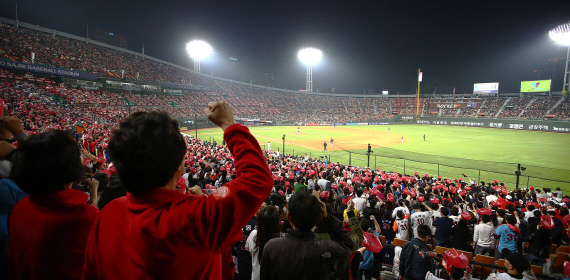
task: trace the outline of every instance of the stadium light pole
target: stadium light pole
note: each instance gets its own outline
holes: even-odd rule
[[[313,91],[312,82],[312,66],[318,62],[321,59],[322,55],[322,51],[319,50],[314,48],[303,48],[305,49],[301,49],[298,53],[298,57],[303,63],[307,65],[307,69],[306,90],[307,92],[311,92]]]
[[[186,49],[190,56],[194,61],[194,70],[201,73],[200,68],[200,61],[211,53],[212,53],[212,47],[207,43],[203,41],[199,40],[194,40],[186,44]]]
[[[562,91],[568,92],[569,78],[568,80],[569,75],[569,71],[568,67],[569,65],[570,49],[570,21],[560,25],[549,32],[549,37],[556,42],[567,47],[567,55],[566,59],[565,72],[563,82],[563,87]]]

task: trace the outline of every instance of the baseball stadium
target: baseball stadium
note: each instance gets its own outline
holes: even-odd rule
[[[452,31],[443,35],[417,30],[418,39],[399,42],[411,25],[423,26],[425,22],[381,23],[379,13],[361,17],[368,24],[356,31],[338,15],[339,25],[322,15],[300,16],[285,24],[255,22],[257,18],[283,12],[276,8],[251,7],[252,13],[225,11],[236,4],[220,3],[211,7],[215,24],[201,25],[202,15],[182,16],[184,9],[162,13],[162,7],[138,3],[150,11],[129,13],[123,4],[95,5],[94,12],[104,8],[108,22],[85,20],[134,34],[145,28],[140,52],[127,43],[127,37],[87,24],[85,35],[69,31],[53,17],[48,27],[37,25],[35,5],[8,0],[7,7],[15,3],[15,17],[0,11],[0,279],[366,279],[466,279],[570,279],[570,201],[570,22],[553,24],[520,26],[521,30],[541,39],[513,51],[512,62],[547,45],[560,57],[562,46],[567,57],[548,59],[530,74],[523,74],[521,63],[504,63],[506,68],[496,70],[453,50],[482,41],[481,35],[469,37],[452,22],[425,25]],[[326,36],[345,30],[334,42],[301,38],[280,43],[274,52],[291,56],[302,73],[287,74],[287,65],[267,66],[277,61],[272,55],[250,47],[269,48],[278,34],[295,37],[301,28],[325,19],[331,26]],[[354,43],[359,67],[339,66],[345,58],[339,48],[362,33],[374,34]],[[475,51],[469,46],[469,56],[499,57],[495,44]],[[394,85],[376,86],[381,75],[403,69],[407,72],[393,74]],[[407,48],[427,40],[428,35],[437,37],[436,48],[425,42],[425,50]],[[394,43],[393,53],[376,52],[373,60],[365,49],[381,48]],[[241,52],[268,64],[242,63]],[[165,52],[183,52],[185,62],[169,58]],[[233,46],[210,34],[225,31]],[[341,80],[351,82],[367,89],[341,88]],[[28,19],[19,18],[18,5],[27,7]],[[174,39],[156,43],[168,36],[183,36],[185,46]],[[130,29],[118,26],[116,20],[133,21]],[[187,25],[189,32],[174,32],[174,25]],[[185,3],[198,11],[211,4]],[[417,62],[430,55],[427,71]],[[500,31],[511,41],[518,32]],[[469,25],[489,29],[489,21]],[[479,73],[482,81],[470,81],[470,74]],[[389,60],[397,66],[380,65],[379,59]],[[404,7],[401,14],[420,16]],[[401,30],[395,37],[385,26]],[[80,4],[64,3],[62,11]],[[254,26],[244,31],[241,24]]]

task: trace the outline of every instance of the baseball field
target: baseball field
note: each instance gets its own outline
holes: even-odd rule
[[[409,174],[416,172],[422,174],[427,173],[435,177],[439,175],[446,177],[488,182],[497,179],[505,183],[509,189],[514,189],[516,182],[515,172],[519,163],[524,169],[519,179],[519,187],[529,186],[554,188],[560,187],[567,195],[570,191],[570,134],[531,131],[451,126],[417,125],[396,125],[384,126],[372,125],[370,126],[303,126],[272,126],[250,127],[251,132],[257,139],[263,150],[269,149],[283,151],[283,135],[285,135],[284,148],[286,154],[299,155],[308,155],[313,158],[326,156],[328,161],[362,167],[368,166],[372,168]],[[220,145],[222,141],[222,130],[218,128],[198,129],[198,138],[208,141],[216,140]],[[373,152],[368,160],[366,153],[369,143]],[[185,132],[194,136],[195,130]],[[322,145],[327,142],[326,153]],[[334,144],[329,143],[332,137]]]

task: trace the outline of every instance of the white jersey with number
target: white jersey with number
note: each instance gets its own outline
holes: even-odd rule
[[[442,216],[440,211],[434,211],[432,215],[431,216],[431,221],[430,226],[432,230],[432,235],[435,235],[436,228],[432,226],[434,221],[438,218]]]
[[[408,219],[402,219],[396,221],[398,230],[397,231],[396,238],[404,240],[410,240],[410,235],[409,224]]]
[[[410,216],[411,224],[413,232],[413,237],[418,237],[417,229],[419,225],[425,224],[426,225],[431,226],[431,213],[429,212],[415,212]]]

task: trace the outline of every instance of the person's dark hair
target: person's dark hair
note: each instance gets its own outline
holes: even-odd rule
[[[77,181],[81,179],[84,174],[79,148],[76,142],[68,133],[61,130],[53,130],[29,136],[26,140],[19,142],[19,146],[12,156],[12,167],[9,177],[25,192],[32,196],[56,192],[64,189],[64,186]]]
[[[485,223],[487,223],[491,221],[491,217],[488,215],[482,215],[482,221]]]
[[[414,210],[420,210],[421,209],[421,205],[419,204],[415,204],[412,206]]]
[[[506,215],[506,211],[503,209],[499,209],[498,208],[497,213],[499,217],[504,217]]]
[[[513,215],[509,215],[505,217],[505,221],[506,220],[508,224],[515,225],[516,225],[517,222],[516,217],[512,216]]]
[[[428,225],[422,224],[423,225],[419,225],[417,229],[418,235],[418,237],[422,239],[428,236],[431,236],[431,232],[432,233],[430,228]]]
[[[454,216],[458,216],[459,214],[459,209],[457,207],[453,207],[451,210],[451,215]]]
[[[492,222],[494,227],[497,227],[499,225],[497,215],[494,213],[493,213],[490,215],[491,221]]]
[[[505,209],[509,211],[510,212],[516,211],[515,210],[515,206],[513,204],[509,204],[505,206]]]
[[[400,210],[396,212],[398,213],[396,214],[398,219],[402,219],[404,218],[404,214],[403,211]]]
[[[126,196],[127,190],[121,182],[115,177],[111,177],[110,182],[107,188],[104,190],[99,199],[98,204],[99,209],[102,210],[108,203],[117,198],[124,196]]]
[[[536,209],[534,205],[531,205],[527,206],[527,211],[532,211]]]
[[[170,181],[176,171],[180,166],[186,152],[186,143],[179,130],[177,121],[169,116],[167,112],[153,111],[149,112],[138,112],[131,115],[120,124],[119,128],[114,130],[108,147],[110,158],[114,162],[119,178],[129,192],[134,193],[141,193],[156,188],[162,187]]]
[[[356,190],[356,193],[357,197],[361,197],[363,193],[362,188],[361,190],[360,188]]]
[[[541,211],[533,211],[533,215],[538,218],[540,218],[542,215]]]
[[[258,259],[261,263],[261,258],[263,254],[263,250],[266,243],[271,239],[276,237],[280,233],[281,229],[280,218],[278,209],[273,206],[268,206],[261,209],[258,214],[257,219],[257,235],[254,240],[256,245],[258,249]]]
[[[368,200],[369,204],[370,204],[370,208],[375,208],[375,207],[377,203],[376,196],[370,196]]]
[[[300,231],[310,231],[315,225],[321,217],[321,206],[319,200],[313,195],[306,192],[300,192],[294,194],[290,199],[288,203],[289,214],[291,219],[292,224]]]
[[[465,269],[463,268],[459,268],[452,266],[450,278],[451,276],[451,279],[461,279],[463,278],[465,273]]]
[[[363,232],[367,232],[371,225],[370,219],[369,221],[367,218],[363,218],[360,220],[360,224]]]
[[[344,187],[343,190],[343,194],[345,195],[349,195],[350,194],[350,190],[346,187]]]
[[[94,174],[93,178],[95,179],[99,182],[98,191],[98,192],[102,192],[106,189],[109,184],[109,178],[107,174],[102,172],[98,172]]]
[[[447,217],[449,213],[448,211],[449,211],[447,207],[442,207],[440,210],[440,211],[442,215],[443,216]]]

